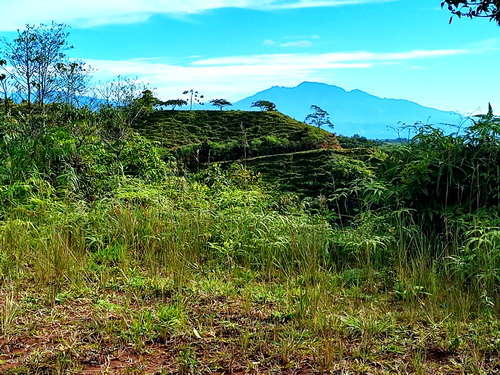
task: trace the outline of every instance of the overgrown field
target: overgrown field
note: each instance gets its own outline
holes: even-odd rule
[[[245,159],[233,164],[200,163],[188,171],[176,152],[135,134],[124,121],[124,108],[105,107],[96,112],[56,106],[41,114],[1,113],[0,172],[0,372],[6,374],[225,374],[233,373],[340,374],[489,374],[500,372],[500,193],[500,122],[492,113],[483,116],[462,134],[447,135],[427,126],[405,145],[356,151],[299,153]],[[276,173],[282,181],[261,176],[272,167],[296,174],[296,184],[283,173]],[[232,140],[245,149],[248,138]],[[307,189],[308,182],[324,187]],[[272,159],[288,160],[274,165]]]

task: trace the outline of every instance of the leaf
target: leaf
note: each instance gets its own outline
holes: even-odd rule
[[[197,329],[194,327],[193,328],[193,332],[196,338],[201,339],[202,337],[199,333]]]

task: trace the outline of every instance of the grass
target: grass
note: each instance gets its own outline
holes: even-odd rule
[[[424,307],[411,311],[395,302],[389,294],[375,297],[341,286],[331,289],[332,280],[325,280],[329,285],[328,293],[321,292],[315,305],[304,310],[304,294],[311,300],[312,288],[304,288],[301,282],[278,283],[269,281],[258,272],[233,270],[195,273],[179,294],[173,286],[159,298],[155,286],[158,281],[144,276],[142,283],[133,285],[116,279],[109,286],[95,290],[70,290],[52,306],[44,304],[44,296],[32,290],[29,296],[17,296],[21,313],[15,318],[16,328],[2,337],[1,366],[3,373],[90,373],[94,371],[113,373],[173,373],[274,372],[334,373],[341,371],[382,373],[490,373],[498,367],[498,321],[464,321],[459,324],[447,315],[428,316]],[[173,285],[173,280],[166,278],[161,283]]]
[[[370,219],[349,227],[332,226],[319,216],[309,214],[292,200],[285,204],[257,186],[243,187],[233,184],[185,184],[173,180],[158,186],[129,185],[117,191],[114,198],[107,198],[85,207],[68,204],[14,211],[0,224],[1,293],[0,373],[14,374],[120,373],[124,374],[225,373],[393,373],[488,374],[500,369],[500,326],[495,302],[458,283],[433,257],[410,256],[408,246],[424,246],[410,249],[415,254],[434,254],[425,248],[431,243],[416,231],[411,242],[403,247],[400,227],[376,238],[377,223]],[[484,240],[486,254],[494,253],[495,228],[480,234],[471,231],[470,241]],[[470,275],[487,284],[488,280],[482,275]]]
[[[278,113],[202,112],[153,112],[150,124],[176,120],[186,140],[173,139],[180,146],[176,151],[160,150],[143,138],[106,122],[109,132],[79,133],[86,128],[48,128],[36,135],[7,117],[0,174],[4,184],[0,190],[0,372],[8,374],[198,374],[259,373],[488,374],[500,371],[499,282],[500,258],[498,196],[498,168],[491,168],[498,152],[497,119],[493,118],[465,137],[448,137],[430,129],[397,148],[337,151],[331,135],[328,141],[320,130],[296,124]],[[204,170],[206,160],[231,160],[243,156],[242,164],[214,163]],[[196,167],[196,175],[188,174],[171,156],[180,156],[181,163]],[[282,190],[266,184],[272,179]]]

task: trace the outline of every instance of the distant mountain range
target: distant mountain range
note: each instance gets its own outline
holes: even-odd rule
[[[438,125],[442,123],[457,124],[460,117],[454,112],[448,112],[422,106],[418,104],[407,100],[382,98],[374,96],[360,90],[347,91],[340,87],[323,83],[303,82],[295,88],[276,86],[234,103],[232,109],[250,110],[252,103],[258,100],[266,100],[275,103],[279,111],[302,122],[311,111],[310,106],[314,104],[327,111],[330,116],[330,121],[334,124],[334,128],[325,128],[335,133],[348,136],[356,134],[373,139],[384,139],[402,137],[407,137],[408,131],[402,131],[399,135],[397,129],[401,123],[412,124],[419,122]]]

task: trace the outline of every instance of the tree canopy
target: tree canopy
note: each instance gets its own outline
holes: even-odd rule
[[[213,106],[217,107],[222,111],[224,107],[231,106],[233,105],[227,100],[225,99],[212,99],[214,100],[210,100],[210,102]]]
[[[446,0],[441,2],[441,7],[447,6],[448,10],[459,18],[463,16],[471,18],[481,17],[482,18],[488,18],[497,23],[500,27],[500,0]],[[450,22],[453,20],[450,17]]]
[[[314,112],[312,113],[307,115],[304,121],[306,123],[310,125],[316,126],[320,128],[325,125],[331,127],[332,129],[334,125],[331,122],[329,118],[329,113],[318,106],[316,105],[311,105],[310,109]]]
[[[276,111],[276,105],[273,103],[269,101],[263,100],[259,100],[257,101],[252,103],[251,106],[252,107],[258,107],[263,111]]]
[[[188,101],[183,99],[170,99],[168,100],[163,102],[162,105],[169,106],[171,107],[171,110],[173,110],[177,107],[179,107],[186,106],[188,103]]]

